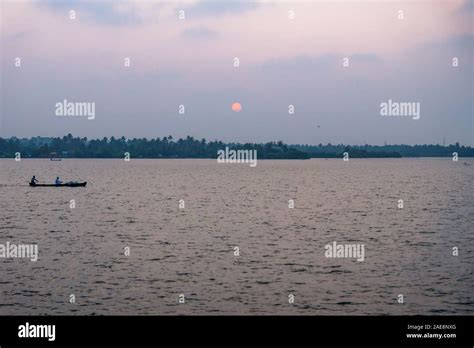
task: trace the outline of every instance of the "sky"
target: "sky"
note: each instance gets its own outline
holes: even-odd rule
[[[295,144],[343,143],[348,144],[417,144],[456,143],[474,146],[473,79],[473,0],[377,1],[348,0],[344,1],[130,1],[57,1],[0,1],[0,74],[0,137],[62,136],[68,133],[93,138],[116,136],[156,138],[171,135],[175,138],[190,136],[200,139],[246,142],[282,141]],[[95,103],[95,118],[56,116],[56,104],[64,101]],[[420,118],[382,116],[380,104],[389,101],[420,104]],[[243,107],[240,112],[232,112],[231,105],[237,101]],[[185,114],[179,114],[179,105],[185,105]],[[125,57],[130,58],[130,66],[124,66]],[[289,114],[289,105],[294,105],[294,114]],[[233,66],[236,56],[241,64]]]

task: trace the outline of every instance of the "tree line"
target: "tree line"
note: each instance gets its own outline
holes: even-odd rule
[[[462,146],[457,142],[454,144],[443,146],[438,144],[434,145],[429,144],[417,145],[356,145],[352,146],[340,144],[336,145],[329,144],[325,145],[321,144],[317,145],[294,145],[295,148],[304,152],[309,153],[313,158],[322,157],[331,157],[336,154],[338,156],[344,152],[348,152],[352,158],[357,157],[452,157],[453,153],[457,153],[459,157],[474,157],[474,150],[472,147]]]
[[[208,141],[204,139],[199,140],[189,136],[177,140],[170,136],[155,139],[137,138],[127,139],[123,136],[119,138],[114,137],[98,139],[89,139],[85,137],[74,137],[70,134],[63,137],[0,138],[0,158],[14,158],[16,153],[20,153],[22,158],[47,158],[52,157],[75,158],[123,158],[126,151],[133,158],[217,158],[217,152],[228,147],[235,150],[257,150],[259,159],[297,159],[320,158],[341,158],[344,152],[348,152],[351,158],[404,157],[451,157],[455,151],[461,157],[474,157],[474,148],[461,146],[457,143],[449,146],[433,145],[386,145],[382,146],[368,145],[351,146],[342,144],[336,145],[329,144],[309,145],[286,145],[282,141],[262,143],[225,143],[221,141]]]
[[[259,159],[306,159],[311,157],[307,153],[289,146],[281,142],[272,142],[261,144],[247,143],[243,144],[235,143],[225,143],[221,141],[208,141],[204,139],[198,140],[188,135],[185,139],[180,138],[176,140],[171,136],[153,139],[139,138],[127,139],[123,137],[117,138],[113,137],[98,139],[90,139],[73,136],[69,134],[61,138],[39,137],[19,139],[15,137],[5,139],[0,137],[0,157],[5,158],[15,157],[15,153],[19,152],[22,158],[46,158],[51,157],[74,158],[123,158],[127,151],[132,158],[217,158],[217,152],[228,147],[235,150],[257,150]]]

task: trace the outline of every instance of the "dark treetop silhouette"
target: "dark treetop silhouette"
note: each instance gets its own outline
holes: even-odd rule
[[[310,145],[286,145],[282,141],[263,143],[225,143],[221,141],[208,141],[204,139],[198,140],[190,136],[183,139],[174,140],[172,136],[153,139],[139,138],[128,139],[124,137],[118,138],[114,137],[90,140],[86,138],[74,137],[70,134],[61,138],[45,137],[34,137],[29,139],[12,137],[7,139],[0,137],[0,158],[13,158],[17,152],[21,153],[22,158],[49,158],[53,152],[62,157],[71,158],[123,158],[125,152],[129,152],[133,158],[216,158],[218,151],[228,147],[235,150],[242,149],[257,149],[258,159],[297,159],[320,158],[340,158],[344,152],[348,152],[352,158],[445,157],[452,157],[454,151],[461,157],[474,157],[474,148],[461,146],[457,143],[449,146],[433,145],[385,145],[381,146],[369,145],[350,146],[341,144],[337,145],[328,144]]]

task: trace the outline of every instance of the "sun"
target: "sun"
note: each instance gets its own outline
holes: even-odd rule
[[[232,109],[232,111],[236,112],[240,112],[242,109],[242,107],[240,103],[236,102],[234,103],[233,103],[231,107]]]

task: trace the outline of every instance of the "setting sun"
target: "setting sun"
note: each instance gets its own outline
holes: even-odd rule
[[[232,104],[232,111],[236,112],[240,112],[242,109],[242,107],[240,103],[236,102]]]

